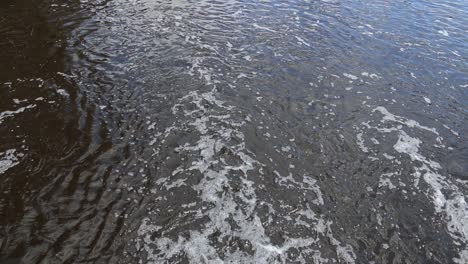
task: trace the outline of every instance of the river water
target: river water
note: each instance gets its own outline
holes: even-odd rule
[[[463,0],[350,1],[328,0],[253,1],[245,0],[104,0],[98,1],[32,0],[6,1],[0,3],[0,263],[468,263],[468,3]]]

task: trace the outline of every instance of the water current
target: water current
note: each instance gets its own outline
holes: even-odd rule
[[[465,0],[424,1],[256,0],[99,0],[3,0],[0,7],[0,263],[464,263],[468,262],[468,5]]]

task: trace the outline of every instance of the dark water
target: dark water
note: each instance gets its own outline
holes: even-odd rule
[[[382,1],[237,1],[200,1],[112,0],[106,1],[23,0],[0,2],[0,263],[468,263],[468,5],[466,1]]]

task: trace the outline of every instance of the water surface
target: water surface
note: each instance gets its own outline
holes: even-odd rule
[[[27,0],[3,2],[0,7],[0,135],[0,262],[5,263],[468,263],[468,147],[467,143],[468,121],[468,6],[465,1],[296,1],[183,1],[123,0],[101,1],[69,1]]]

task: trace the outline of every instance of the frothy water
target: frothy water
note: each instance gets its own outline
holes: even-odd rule
[[[468,96],[467,43],[468,7],[464,1],[430,3],[423,1],[366,2],[350,1],[184,1],[108,1],[64,3],[45,1],[30,6],[7,3],[1,13],[11,19],[4,22],[3,39],[0,108],[0,174],[1,261],[37,263],[369,263],[468,263],[468,190],[467,114]]]

